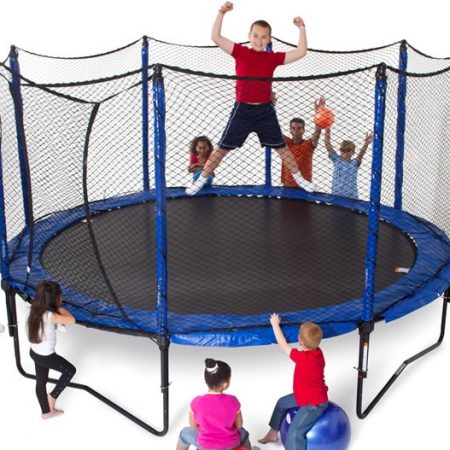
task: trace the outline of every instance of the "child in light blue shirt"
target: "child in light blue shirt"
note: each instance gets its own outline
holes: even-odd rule
[[[332,189],[332,194],[356,199],[358,198],[357,179],[358,171],[366,151],[369,145],[372,141],[372,133],[366,133],[363,145],[355,159],[354,157],[356,147],[353,141],[343,140],[339,149],[340,155],[335,152],[331,143],[331,127],[325,130],[325,145],[330,159],[333,163],[334,168],[333,172]]]

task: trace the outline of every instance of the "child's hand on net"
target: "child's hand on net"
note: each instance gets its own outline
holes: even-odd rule
[[[272,313],[270,317],[270,322],[272,326],[279,326],[281,322],[281,318],[278,314],[274,313]]]

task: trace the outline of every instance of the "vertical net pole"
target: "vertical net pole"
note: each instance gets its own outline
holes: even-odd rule
[[[163,396],[163,416],[164,426],[159,435],[166,434],[169,424],[169,358],[168,351],[170,342],[168,334],[167,319],[167,238],[166,193],[165,163],[166,157],[165,112],[165,92],[161,65],[154,66],[153,81],[154,132],[154,156],[155,178],[155,232],[157,291],[157,308],[159,332],[157,341],[160,351],[161,389]]]
[[[406,110],[407,79],[405,73],[407,69],[408,57],[406,41],[402,41],[399,54],[399,68],[400,72],[398,76],[397,109],[397,128],[396,135],[397,139],[396,158],[395,190],[394,208],[401,210],[402,208],[403,169],[405,142]]]
[[[377,71],[375,89],[375,111],[374,126],[373,155],[371,173],[371,179],[370,198],[368,220],[368,231],[365,266],[365,290],[363,300],[363,311],[362,320],[370,323],[373,319],[373,306],[375,287],[375,280],[379,224],[382,169],[382,158],[384,131],[384,125],[387,81],[385,64],[380,64]]]
[[[374,328],[373,311],[374,296],[379,223],[381,190],[382,158],[384,131],[384,125],[387,81],[385,64],[380,64],[376,73],[375,94],[375,106],[373,151],[368,222],[368,231],[365,266],[365,289],[363,299],[362,321],[359,325],[359,333],[360,337],[358,365],[357,402],[356,408],[358,417],[363,419],[369,411],[362,412],[362,404],[363,382],[367,376],[368,368],[369,349],[370,335]]]
[[[271,178],[272,155],[272,150],[269,146],[265,146],[265,181],[264,185],[266,189],[270,189],[272,185]],[[272,52],[272,41],[271,43],[270,41],[265,50],[267,52]]]
[[[156,265],[157,287],[157,305],[158,313],[159,335],[163,336],[167,334],[167,229],[166,206],[166,184],[165,171],[166,149],[165,122],[165,100],[164,83],[161,66],[157,64],[154,69],[153,80],[154,129],[154,151],[155,183],[155,211]]]
[[[148,91],[148,64],[149,60],[148,49],[148,37],[144,35],[141,50],[142,71],[141,75],[142,83],[142,159],[143,181],[143,190],[148,191],[150,187],[149,176],[149,124],[148,126],[149,116]]]
[[[13,98],[15,114],[15,120],[18,148],[23,201],[25,222],[26,226],[30,227],[32,223],[31,196],[31,186],[29,178],[29,170],[28,159],[26,149],[26,143],[23,119],[23,103],[20,84],[20,68],[18,58],[18,53],[16,48],[12,45],[10,52],[9,57],[12,74],[11,93]]]
[[[5,280],[9,279],[9,255],[7,243],[6,215],[5,214],[4,188],[3,181],[3,166],[2,159],[3,161],[2,148],[2,122],[0,116],[0,243],[1,247],[0,268],[2,279]]]

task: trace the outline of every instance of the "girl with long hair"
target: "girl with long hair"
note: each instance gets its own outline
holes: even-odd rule
[[[38,283],[28,319],[28,338],[31,344],[30,355],[35,364],[36,372],[36,393],[41,409],[43,419],[48,419],[60,415],[64,411],[55,407],[56,400],[74,376],[76,369],[71,363],[56,353],[55,349],[57,340],[56,335],[57,328],[74,324],[75,320],[71,313],[62,307],[62,293],[59,284],[53,281],[43,280]],[[53,390],[48,395],[46,387],[50,369],[60,372],[62,373]]]

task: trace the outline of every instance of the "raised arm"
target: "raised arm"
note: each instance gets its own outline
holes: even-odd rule
[[[224,51],[229,54],[231,54],[235,43],[226,38],[222,36],[221,32],[223,19],[225,14],[233,9],[233,4],[230,2],[225,2],[221,7],[215,20],[213,26],[211,36],[212,39],[215,44]]]
[[[281,320],[280,316],[277,314],[273,313],[270,318],[270,322],[277,342],[281,350],[289,356],[291,352],[292,348],[287,342],[283,333],[280,326]]]
[[[314,149],[315,148],[316,148],[318,144],[321,134],[322,129],[320,128],[316,125],[315,130],[312,136],[311,137],[311,143]],[[319,110],[318,109],[325,106],[325,99],[322,95],[319,99],[319,100],[315,101],[314,107],[315,113]]]
[[[288,64],[297,60],[305,56],[307,52],[307,41],[305,25],[303,19],[300,17],[295,17],[293,20],[295,26],[299,27],[299,38],[297,48],[293,50],[286,52],[284,64]]]
[[[366,152],[368,147],[372,141],[373,136],[371,132],[367,132],[369,133],[366,133],[363,145],[360,150],[356,158],[359,166],[361,164],[364,156]]]
[[[327,128],[325,131],[325,147],[328,153],[328,157],[329,156],[334,152],[334,150],[331,143],[331,128]]]

